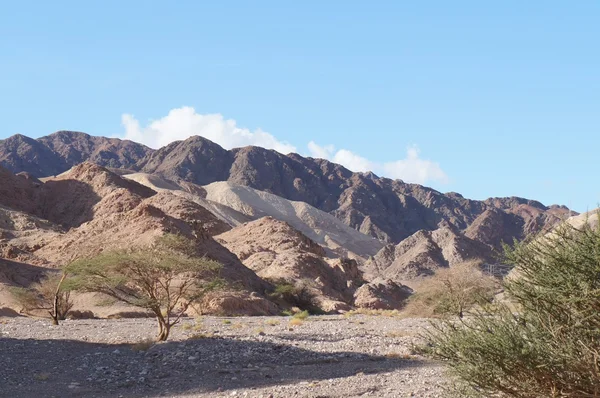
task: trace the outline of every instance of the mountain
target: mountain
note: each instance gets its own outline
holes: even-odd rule
[[[215,182],[204,187],[206,194],[206,199],[232,208],[254,219],[265,216],[270,216],[288,223],[311,239],[330,250],[338,256],[360,259],[373,255],[382,247],[382,243],[375,239],[353,229],[332,215],[322,211],[304,202],[288,200],[273,194],[248,187],[227,182]]]
[[[456,193],[444,194],[424,186],[378,177],[372,173],[354,173],[341,166],[322,159],[306,158],[296,154],[283,155],[275,151],[257,147],[238,148],[228,151],[207,139],[195,136],[183,141],[174,142],[150,154],[135,166],[145,173],[155,174],[174,181],[182,180],[201,185],[222,181],[249,187],[295,201],[304,202],[333,215],[354,229],[388,243],[396,244],[420,230],[436,230],[440,222],[444,221],[465,232],[475,220],[487,211],[498,211],[502,216],[510,219],[506,229],[513,228],[505,234],[488,235],[485,243],[497,248],[503,241],[537,232],[572,214],[566,207],[547,207],[538,202],[520,198],[493,198],[486,201],[469,200]]]
[[[500,247],[502,242],[509,242],[549,228],[561,220],[576,213],[562,206],[547,207],[538,202],[521,198],[493,198],[483,201],[469,200],[456,193],[444,193],[419,185],[379,177],[371,173],[353,173],[342,166],[322,159],[305,158],[297,154],[286,155],[259,147],[247,147],[227,150],[204,138],[195,136],[183,141],[177,141],[155,151],[140,144],[113,138],[93,137],[83,133],[63,131],[35,140],[19,135],[0,141],[0,164],[13,172],[26,172],[35,177],[56,175],[83,161],[92,161],[102,166],[139,171],[149,175],[159,176],[179,184],[187,183],[203,185],[224,181],[273,194],[292,201],[303,202],[332,215],[353,229],[390,244],[396,244],[420,230],[434,231],[443,220],[462,232],[495,248]]]
[[[14,173],[26,172],[37,178],[57,175],[66,171],[72,167],[85,161],[89,161],[104,167],[119,168],[130,168],[154,150],[132,141],[93,136],[81,132],[65,131],[60,131],[50,135],[36,140],[20,135],[15,135],[4,140],[0,140],[0,165]]]
[[[9,262],[11,267],[41,265],[47,268],[61,266],[77,257],[92,255],[108,249],[147,245],[163,233],[177,233],[195,241],[197,249],[205,255],[221,263],[220,277],[227,281],[232,290],[220,292],[218,297],[207,297],[207,307],[219,313],[272,314],[277,312],[277,307],[263,296],[272,286],[242,264],[236,256],[211,237],[210,231],[221,233],[230,228],[211,213],[194,202],[166,193],[158,193],[147,187],[130,180],[125,179],[96,164],[85,162],[58,176],[41,181],[12,174],[0,168],[1,193],[0,198],[0,257],[8,261],[0,261],[0,276],[7,271]],[[83,306],[94,307],[94,300],[88,301]]]
[[[421,279],[442,268],[473,259],[495,263],[495,252],[503,243],[548,230],[573,213],[564,206],[546,206],[536,201],[520,198],[491,198],[485,201],[469,200],[454,192],[444,193],[419,185],[379,177],[371,173],[355,173],[328,161],[252,147],[229,150],[198,136],[155,150],[131,142],[63,131],[35,140],[19,135],[0,141],[0,173],[0,257],[12,263],[55,268],[82,254],[92,254],[110,248],[144,245],[165,232],[179,233],[195,241],[199,250],[223,264],[222,277],[237,289],[207,296],[204,308],[214,312],[256,314],[277,313],[277,306],[267,298],[273,281],[281,279],[291,282],[306,279],[325,309],[338,310],[356,306],[379,309],[399,309]]]
[[[157,191],[166,192],[194,201],[210,211],[218,218],[232,227],[267,216],[284,221],[330,251],[338,256],[356,258],[363,260],[376,253],[382,247],[382,243],[349,227],[332,215],[315,208],[303,202],[291,201],[272,194],[248,187],[226,182],[217,182],[201,187],[192,183],[181,182],[177,183],[156,176],[143,173],[134,173],[123,177],[141,183]]]
[[[320,303],[320,307],[326,311],[350,308],[354,291],[363,281],[356,262],[347,262],[346,268],[338,267],[339,263],[334,261],[330,264],[327,260],[326,252],[322,247],[286,223],[270,217],[266,217],[237,227],[223,234],[216,237],[217,241],[235,253],[242,262],[264,279],[276,282],[282,280],[292,283],[305,280],[309,281],[310,288],[316,293]]]
[[[470,260],[495,261],[494,254],[491,248],[483,243],[469,238],[462,234],[451,224],[445,223],[433,231],[422,230],[417,232],[401,242],[397,245],[388,245],[365,263],[364,268],[368,279],[383,278],[402,283],[407,283],[420,277],[432,275],[437,269],[449,267]]]

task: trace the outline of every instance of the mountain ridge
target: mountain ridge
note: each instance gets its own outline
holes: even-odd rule
[[[246,186],[291,200],[303,202],[329,213],[354,229],[389,244],[397,244],[420,230],[435,231],[441,222],[447,222],[463,232],[482,239],[489,246],[498,247],[504,242],[520,239],[548,228],[565,218],[575,213],[563,206],[546,206],[537,201],[517,197],[491,198],[481,201],[468,199],[457,193],[443,193],[424,186],[377,176],[372,173],[354,173],[342,166],[323,159],[304,157],[294,153],[284,155],[276,151],[252,146],[227,150],[203,137],[193,136],[185,140],[173,142],[157,150],[129,141],[112,138],[95,137],[82,133],[62,131],[35,140],[22,136],[14,136],[0,142],[0,165],[8,164],[13,172],[27,172],[38,178],[43,170],[56,174],[65,171],[78,160],[97,161],[101,166],[121,168],[157,175],[172,181],[185,181],[200,185],[223,181]],[[480,229],[472,224],[484,214],[498,212],[507,223],[506,233],[498,234],[490,233],[487,222],[479,222]]]

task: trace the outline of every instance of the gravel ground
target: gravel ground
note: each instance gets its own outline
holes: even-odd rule
[[[60,326],[51,326],[48,320],[24,318],[5,318],[0,320],[0,397],[261,397],[265,398],[310,397],[446,397],[449,381],[440,365],[411,354],[411,345],[418,341],[417,334],[427,326],[427,321],[419,319],[403,319],[381,316],[356,315],[347,318],[340,316],[316,316],[308,318],[300,325],[290,325],[290,317],[257,317],[188,319],[174,328],[168,343],[152,344],[143,343],[154,336],[156,326],[153,319],[87,320],[64,321]]]

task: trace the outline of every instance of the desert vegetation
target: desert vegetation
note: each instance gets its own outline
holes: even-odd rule
[[[67,283],[69,289],[85,292],[101,293],[121,302],[151,311],[157,319],[159,332],[156,340],[163,341],[168,339],[171,328],[179,322],[189,308],[207,293],[219,287],[222,283],[216,274],[221,264],[198,255],[192,241],[177,235],[167,234],[157,239],[150,247],[108,251],[93,257],[74,261],[66,268],[72,276]]]
[[[13,296],[22,307],[22,312],[29,314],[35,311],[43,310],[48,312],[54,325],[58,325],[60,320],[64,320],[72,309],[73,305],[71,298],[71,292],[64,282],[68,276],[66,272],[45,276],[42,280],[29,287],[14,287],[10,289]]]
[[[488,397],[497,394],[519,398],[566,397],[599,397],[600,391],[600,230],[586,224],[578,228],[565,224],[549,235],[506,249],[506,260],[515,267],[511,276],[505,281],[504,287],[512,305],[498,303],[484,306],[461,321],[445,320],[435,323],[433,331],[427,334],[430,345],[423,349],[427,354],[448,364],[462,382],[463,394]]]
[[[314,292],[311,290],[309,281],[300,281],[296,283],[292,283],[282,280],[274,282],[275,289],[269,296],[274,301],[285,307],[295,307],[314,314],[322,313],[322,311],[319,307]]]
[[[403,314],[422,317],[455,316],[462,318],[467,311],[476,306],[491,302],[499,288],[499,280],[481,271],[479,261],[468,261],[446,268],[441,268],[432,276],[424,280],[416,293],[411,297]]]

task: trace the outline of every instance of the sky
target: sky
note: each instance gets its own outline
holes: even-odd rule
[[[560,1],[352,1],[150,1],[25,1],[0,3],[0,139],[19,133],[36,138],[60,130],[73,130],[98,135],[132,139],[154,148],[191,135],[202,135],[228,148],[250,145],[334,160],[354,171],[372,170],[379,175],[423,184],[444,192],[454,191],[475,200],[495,196],[521,196],[582,211],[599,207],[600,191],[597,173],[600,133],[600,3],[596,0]]]

